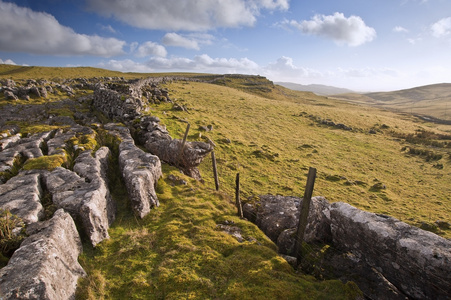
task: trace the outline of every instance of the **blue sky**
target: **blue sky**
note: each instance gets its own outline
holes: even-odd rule
[[[250,0],[101,0],[28,0],[6,1],[0,0],[0,63],[47,66],[91,66],[127,72],[171,72],[234,73],[263,75],[274,81],[288,81],[303,84],[323,84],[363,91],[383,91],[451,81],[451,1],[447,0]]]

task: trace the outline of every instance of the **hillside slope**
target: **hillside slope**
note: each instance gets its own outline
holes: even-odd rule
[[[348,101],[354,103],[366,104],[373,105],[378,107],[397,111],[429,116],[443,120],[451,120],[451,83],[444,83],[440,84],[437,84],[390,92],[378,92],[361,94],[349,93],[334,95],[334,98]]]
[[[312,92],[318,95],[324,95],[324,96],[340,94],[348,93],[352,93],[353,91],[348,89],[335,87],[331,86],[316,84],[305,85],[288,82],[276,82],[274,83],[293,90],[300,91],[305,91]]]

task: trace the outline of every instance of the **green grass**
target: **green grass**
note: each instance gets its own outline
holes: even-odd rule
[[[190,138],[202,140],[207,136],[217,144],[215,151],[222,190],[233,196],[235,175],[239,172],[241,176],[243,198],[265,193],[302,196],[308,168],[315,167],[318,171],[314,194],[324,196],[331,202],[344,201],[368,211],[390,215],[414,225],[451,220],[451,191],[450,148],[435,148],[431,150],[436,158],[442,155],[441,159],[428,161],[427,156],[406,153],[404,146],[419,149],[431,146],[411,143],[402,137],[422,130],[448,136],[451,128],[422,122],[413,117],[367,107],[358,106],[304,93],[285,92],[286,89],[275,87],[271,99],[262,97],[232,88],[202,83],[191,83],[181,82],[166,85],[173,97],[190,109],[188,113],[171,111],[169,105],[162,104],[154,109],[153,113],[159,116],[175,137],[182,138],[185,126],[177,117],[199,126],[213,125],[213,131],[205,133],[196,130],[196,126],[191,126]],[[331,120],[352,127],[354,131],[345,131],[314,122],[312,117]],[[214,182],[211,173],[211,162],[208,158],[200,167],[207,185],[213,188]],[[387,188],[375,192],[371,187],[379,181]],[[446,237],[451,237],[449,229],[438,233]],[[376,129],[376,134],[369,134],[370,129]]]
[[[135,218],[127,207],[125,195],[114,193],[116,200],[122,203],[117,220],[109,232],[112,239],[103,242],[94,249],[90,248],[81,256],[81,263],[89,275],[81,281],[77,294],[77,299],[277,299],[351,299],[360,293],[352,283],[345,285],[336,280],[324,281],[317,281],[311,277],[296,274],[289,264],[277,255],[275,245],[254,225],[235,216],[235,210],[228,195],[216,192],[200,183],[181,175],[179,171],[164,164],[164,177],[158,183],[157,192],[161,205],[142,220]],[[217,229],[216,225],[226,220],[233,221],[241,230],[244,238],[255,238],[241,243],[233,237]],[[171,181],[166,178],[171,174],[187,181],[187,185],[172,186]]]
[[[113,151],[109,181],[111,192],[118,206],[118,217],[109,232],[111,237],[94,248],[84,243],[85,252],[80,260],[88,275],[80,284],[77,299],[272,299],[345,299],[357,295],[352,284],[344,285],[338,281],[316,281],[312,277],[296,274],[287,263],[277,255],[275,245],[252,224],[236,217],[232,199],[236,173],[240,173],[242,199],[265,193],[302,196],[309,166],[318,169],[314,195],[325,196],[330,202],[343,201],[365,210],[390,215],[414,225],[430,228],[445,237],[451,238],[451,229],[432,225],[436,220],[451,221],[451,158],[449,144],[450,126],[422,122],[414,117],[347,103],[304,92],[295,92],[272,84],[259,77],[241,77],[178,73],[164,75],[184,75],[217,81],[213,84],[180,81],[167,84],[171,98],[188,108],[188,112],[172,111],[172,104],[165,103],[151,107],[151,114],[158,116],[174,138],[183,138],[187,121],[192,125],[188,140],[212,140],[216,145],[215,151],[220,179],[220,192],[214,191],[211,158],[207,157],[200,167],[205,184],[187,178],[171,167],[163,166],[164,177],[158,183],[157,192],[161,205],[141,221],[133,215],[117,166],[117,142],[99,129],[96,137],[78,137],[73,142],[91,148],[107,144]],[[0,77],[28,78],[33,77],[52,78],[116,76],[90,68],[34,69],[20,68],[0,71]],[[242,230],[244,238],[253,237],[241,244],[233,237],[215,228],[226,220],[231,220]],[[21,124],[22,134],[45,130],[40,124]],[[352,127],[352,132],[321,124],[326,119]],[[170,174],[183,178],[189,184],[173,186],[168,178]],[[145,74],[118,74],[127,78],[145,76]],[[213,131],[204,132],[198,127],[212,125]],[[60,115],[66,111],[54,111]]]

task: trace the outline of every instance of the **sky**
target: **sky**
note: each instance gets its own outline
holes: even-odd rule
[[[192,0],[0,0],[0,63],[33,66],[90,66],[126,72],[188,72],[226,74],[234,73],[260,75],[276,82],[282,81],[303,84],[321,84],[351,89],[357,91],[389,91],[436,83],[451,82],[451,0]]]

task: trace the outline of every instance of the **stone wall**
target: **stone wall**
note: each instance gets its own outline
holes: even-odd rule
[[[322,265],[322,270],[328,270],[324,276],[334,275],[345,281],[354,280],[369,299],[449,299],[451,292],[451,241],[388,216],[362,211],[348,204],[339,202],[330,205],[324,197],[313,197],[311,203],[305,237],[306,243],[329,243],[333,251],[323,257],[321,262],[314,262]],[[244,204],[244,216],[258,225],[279,247],[279,252],[286,255],[294,255],[294,246],[302,199],[294,197],[263,195],[251,204]]]

